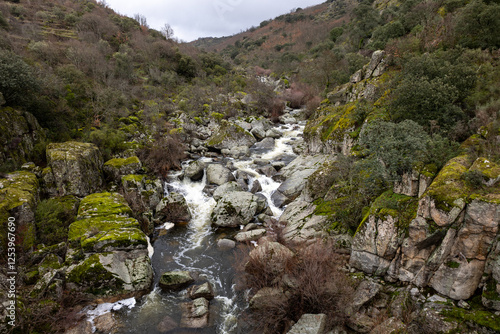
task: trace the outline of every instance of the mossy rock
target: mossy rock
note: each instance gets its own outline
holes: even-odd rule
[[[61,195],[71,194],[78,196],[85,196],[100,190],[103,184],[102,173],[102,164],[103,166],[102,156],[98,148],[94,144],[77,142],[56,143],[52,143],[48,145],[46,150],[47,160],[57,187]]]
[[[117,278],[109,271],[102,264],[98,254],[93,254],[80,263],[69,268],[66,277],[68,283],[73,283],[84,288],[86,292],[99,295],[105,295],[117,290],[121,290],[123,286],[123,281]]]
[[[445,212],[450,212],[455,207],[463,206],[459,203],[464,203],[471,192],[470,188],[463,179],[462,175],[469,169],[472,164],[468,155],[462,155],[452,159],[443,167],[424,194],[424,196],[429,196],[435,203],[436,208]]]
[[[35,242],[35,211],[38,201],[39,184],[36,175],[32,173],[23,171],[19,171],[13,173],[7,174],[5,179],[0,179],[0,225],[6,232],[9,217],[15,218],[16,226],[16,231],[17,237],[21,240],[22,246],[26,250],[34,246]],[[4,250],[7,234],[4,232],[0,238],[0,245]]]
[[[96,193],[85,197],[81,202],[78,211],[78,215],[77,219],[83,219],[95,217],[101,217],[113,215],[128,217],[132,216],[132,211],[123,196],[117,193],[112,193],[106,192],[104,193]]]
[[[107,176],[117,183],[120,182],[123,175],[136,174],[142,169],[142,165],[138,157],[134,156],[127,158],[118,158],[112,159],[108,161],[104,164],[104,171]]]
[[[37,158],[38,149],[46,139],[45,132],[39,124],[37,120],[31,113],[14,109],[9,107],[4,108],[0,108],[0,165],[12,160],[14,168],[19,166],[23,163]]]
[[[188,271],[173,271],[171,272],[167,272],[162,274],[159,283],[160,288],[165,291],[177,291],[185,288],[195,282],[191,275]]]
[[[487,179],[482,182],[487,186],[492,186],[496,184],[500,179],[500,166],[494,162],[489,159],[482,157],[478,157],[470,168],[470,171],[478,171],[482,174],[485,179]]]
[[[256,140],[252,134],[244,129],[238,125],[224,120],[222,120],[219,127],[215,132],[208,140],[207,145],[218,150],[226,149],[230,149],[234,147],[245,146],[249,147],[256,143]]]
[[[136,229],[140,229],[140,225],[136,219],[129,217],[125,217],[118,215],[111,214],[106,216],[94,217],[86,219],[78,220],[70,225],[68,235],[68,241],[73,245],[78,242],[82,248],[87,249],[90,251],[92,247],[83,247],[89,245],[89,243],[93,244],[98,242],[98,240],[115,230],[124,229],[134,229],[130,231],[136,233]],[[91,239],[88,242],[87,239]]]

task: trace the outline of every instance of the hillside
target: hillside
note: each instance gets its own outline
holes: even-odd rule
[[[0,235],[0,279],[1,331],[8,333],[163,333],[196,331],[202,333],[302,333],[306,327],[318,334],[329,332],[368,333],[494,333],[500,331],[500,39],[500,2],[496,0],[330,1],[273,18],[232,36],[179,43],[170,34],[149,28],[145,16],[130,18],[116,13],[101,0],[10,0],[0,3],[0,223],[8,233]]]

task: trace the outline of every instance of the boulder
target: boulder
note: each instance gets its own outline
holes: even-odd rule
[[[291,329],[287,334],[324,334],[326,328],[327,316],[324,314],[304,314]]]
[[[253,194],[255,194],[262,191],[262,186],[259,181],[260,180],[254,180],[250,189],[248,190]]]
[[[163,182],[159,179],[153,178],[143,175],[130,174],[132,175],[125,175],[121,177],[121,184],[128,204],[132,207],[141,207],[147,210],[151,210],[155,209],[163,197],[164,195],[164,191]]]
[[[134,156],[128,158],[117,158],[109,160],[105,163],[103,169],[106,177],[114,182],[119,184],[123,175],[136,174],[142,170],[142,165],[138,157]]]
[[[5,233],[2,233],[0,237],[0,247],[5,251],[7,243],[7,226],[10,221],[15,222],[17,238],[21,241],[21,245],[26,251],[34,246],[36,233],[35,228],[35,213],[39,198],[39,184],[36,175],[32,173],[23,171],[6,174],[4,178],[0,178],[0,214],[1,224],[4,228]]]
[[[190,299],[204,298],[208,300],[212,300],[215,296],[212,285],[208,282],[205,283],[201,285],[196,285],[189,288],[187,292]]]
[[[84,260],[70,266],[66,272],[66,285],[72,290],[82,291],[97,296],[103,296],[122,295],[128,293],[144,292],[150,288],[153,281],[153,271],[147,249],[139,249],[139,250],[107,252],[103,253],[95,253],[90,255]]]
[[[57,188],[59,195],[65,195],[86,196],[92,193],[99,191],[103,185],[102,170],[103,160],[98,148],[94,144],[77,142],[66,142],[64,143],[52,143],[48,145],[46,151],[48,164]]]
[[[367,79],[374,77],[380,76],[385,70],[387,66],[387,62],[386,55],[385,51],[381,50],[376,50],[372,55],[370,62],[366,68],[364,68],[365,72],[364,78]]]
[[[415,170],[411,172],[406,172],[401,176],[401,180],[399,182],[395,182],[394,189],[394,193],[398,194],[402,194],[408,196],[417,196],[419,192],[419,174]]]
[[[191,302],[181,304],[181,308],[182,314],[181,316],[180,327],[187,328],[203,328],[209,326],[209,301],[204,298],[198,298]]]
[[[243,191],[242,187],[236,182],[234,181],[230,181],[232,182],[225,183],[217,188],[214,192],[213,194],[213,198],[217,201],[218,201],[226,194],[232,192],[239,191]]]
[[[194,280],[190,273],[187,271],[173,271],[167,272],[162,274],[160,278],[159,285],[162,290],[167,291],[176,291],[181,290],[192,284]]]
[[[240,242],[244,242],[255,241],[259,239],[266,234],[266,229],[254,229],[256,230],[252,230],[238,233],[235,237],[236,241]]]
[[[155,220],[159,223],[170,222],[174,223],[189,222],[192,217],[190,210],[185,199],[181,194],[172,192],[166,197],[162,199],[156,208],[155,215]]]
[[[360,224],[352,241],[350,265],[367,273],[381,276],[385,274],[389,268],[391,262],[395,257],[398,249],[402,244],[410,222],[417,212],[416,199],[411,197],[392,193],[391,191],[387,191],[374,201],[368,213]],[[405,208],[403,213],[393,209],[398,207]]]
[[[267,202],[260,197],[248,192],[235,191],[225,194],[220,198],[211,215],[212,224],[221,227],[236,227],[240,225],[245,225],[251,222],[255,218],[253,217],[266,210]]]
[[[202,179],[204,175],[205,163],[202,162],[198,160],[194,161],[193,161],[185,168],[184,173],[184,177],[186,177],[192,180],[193,181],[198,181]]]
[[[219,249],[224,251],[227,250],[234,249],[236,245],[235,241],[227,239],[220,239],[217,243],[217,245]]]
[[[260,150],[270,150],[274,149],[275,145],[275,141],[273,138],[267,137],[260,141],[255,144],[254,144],[252,148]]]
[[[214,184],[219,186],[231,181],[235,180],[234,176],[229,169],[219,164],[209,164],[206,171],[207,177],[207,184]]]
[[[314,214],[316,207],[314,204],[301,201],[296,201],[289,204],[279,219],[279,224],[285,226],[282,232],[283,238],[289,242],[296,243],[302,243],[320,237],[326,236],[326,232],[323,230],[327,221],[327,217]]]
[[[12,161],[13,165],[19,165],[25,162],[38,158],[36,155],[39,150],[37,146],[40,146],[45,140],[45,133],[34,116],[28,112],[17,110],[8,107],[6,108],[0,108],[0,166]]]
[[[215,133],[209,138],[207,142],[207,146],[218,150],[227,149],[232,149],[233,147],[244,146],[251,147],[256,141],[252,134],[241,127],[233,123],[231,123],[225,120],[222,120],[219,127]]]
[[[113,295],[142,292],[150,288],[153,280],[153,272],[147,248],[148,241],[137,220],[131,217],[132,213],[125,200],[119,193],[97,193],[85,197],[80,203],[76,222],[70,225],[68,235],[68,250],[66,256],[66,262],[71,264],[66,273],[66,280],[72,289],[98,295]],[[80,260],[83,253],[84,260]]]

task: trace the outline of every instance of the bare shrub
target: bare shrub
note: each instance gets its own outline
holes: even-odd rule
[[[294,248],[295,256],[284,261],[282,270],[278,270],[268,262],[256,257],[238,255],[237,261],[244,264],[244,270],[241,274],[241,283],[245,289],[249,289],[253,293],[265,287],[282,288],[287,298],[276,298],[268,301],[265,308],[256,310],[250,310],[247,315],[249,324],[253,327],[256,333],[279,333],[286,332],[292,323],[298,321],[304,313],[323,313],[327,315],[329,328],[344,323],[346,319],[345,306],[354,292],[353,281],[340,269],[346,260],[343,255],[336,253],[333,243],[318,240],[311,244]]]
[[[158,135],[155,141],[149,146],[139,151],[139,157],[144,163],[150,171],[165,178],[170,170],[177,170],[181,168],[181,162],[185,157],[185,148],[178,135],[172,134],[167,135]]]

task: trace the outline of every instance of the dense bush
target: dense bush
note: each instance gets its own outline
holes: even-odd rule
[[[500,4],[493,2],[484,2],[481,0],[475,0],[468,3],[460,12],[456,18],[456,26],[455,31],[458,43],[466,47],[473,48],[496,48],[500,47],[500,34],[498,33],[500,30]]]
[[[394,120],[399,121],[407,119],[415,121],[431,133],[431,122],[435,122],[442,133],[447,133],[460,121],[467,120],[467,115],[463,110],[467,107],[463,103],[475,85],[476,79],[476,73],[474,67],[467,60],[455,55],[460,51],[448,52],[449,53],[417,56],[409,59],[404,65],[400,80],[396,84],[394,91],[394,98],[391,105],[391,110]]]
[[[31,99],[33,99],[35,93],[39,90],[40,86],[33,69],[29,65],[25,63],[23,59],[12,52],[5,50],[0,50],[0,91],[3,95],[7,105],[11,106],[22,105],[27,105]]]

